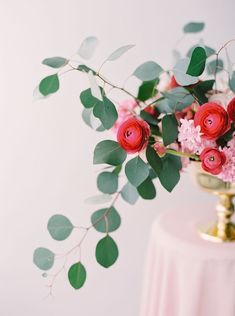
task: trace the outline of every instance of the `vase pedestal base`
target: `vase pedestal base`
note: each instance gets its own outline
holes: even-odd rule
[[[211,226],[207,229],[200,229],[199,232],[200,236],[204,239],[208,241],[217,242],[235,242],[235,224],[230,222],[231,223],[228,223],[226,228],[224,231],[220,232],[218,228],[218,224],[215,224]]]

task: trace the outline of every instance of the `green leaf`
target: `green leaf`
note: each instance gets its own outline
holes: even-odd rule
[[[233,71],[232,74],[231,78],[229,78],[229,86],[232,91],[235,92],[235,71]]]
[[[118,176],[115,174],[111,172],[103,172],[98,176],[97,181],[97,186],[100,191],[104,193],[112,194],[116,192],[118,188]]]
[[[60,241],[64,240],[69,237],[74,227],[69,219],[63,215],[56,214],[51,217],[48,222],[47,228],[52,238],[56,240]]]
[[[195,45],[190,48],[187,53],[187,57],[191,58],[193,52],[196,47],[200,46],[204,48],[206,52],[207,58],[214,54],[216,52],[215,49],[212,48],[201,43],[196,45]]]
[[[134,71],[133,75],[135,76],[142,81],[150,81],[155,79],[159,77],[160,73],[163,71],[162,67],[157,64],[157,63],[153,61],[149,61],[142,64]]]
[[[33,256],[33,261],[36,266],[40,269],[45,271],[51,269],[54,263],[54,260],[55,254],[51,251],[49,249],[40,247],[35,250]]]
[[[122,168],[122,165],[118,165],[120,166],[116,166],[113,170],[112,172],[117,175],[121,172]]]
[[[107,208],[101,209],[93,213],[91,217],[91,222],[95,229],[99,232],[105,233],[112,232],[116,230],[120,227],[121,221],[120,215],[119,214],[114,207],[110,207],[112,208]]]
[[[143,199],[154,199],[156,196],[156,190],[154,185],[153,182],[149,176],[137,189],[140,195]]]
[[[189,91],[182,87],[177,87],[172,89],[167,92],[162,93],[165,98],[169,100],[168,105],[169,106],[171,110],[170,112],[181,111],[185,108],[192,104],[194,102],[194,98],[193,97]]]
[[[159,179],[163,187],[169,192],[171,192],[177,184],[178,183],[180,178],[180,174],[179,170],[180,170],[182,166],[180,158],[169,154],[168,154],[162,159],[163,165],[163,167],[161,172],[159,175]]]
[[[184,33],[196,33],[202,31],[204,29],[205,23],[201,22],[190,22],[185,25],[183,29]]]
[[[207,92],[212,90],[215,80],[207,80],[205,81],[199,82],[198,84],[194,86],[192,90],[194,95],[195,95],[198,100],[200,104],[204,104],[204,103],[208,102],[208,99],[206,95]]]
[[[86,270],[82,263],[80,262],[73,264],[70,268],[68,272],[68,278],[71,285],[76,290],[81,288],[84,284],[86,280]]]
[[[189,66],[190,60],[189,58],[182,58],[184,59],[180,59],[174,67],[173,69],[173,73],[178,84],[182,86],[186,86],[194,84],[198,82],[198,78],[191,76],[186,73]]]
[[[205,68],[205,65],[207,57],[206,51],[201,47],[197,47],[193,50],[192,54],[188,68],[186,73],[192,76],[200,76],[203,72]]]
[[[150,146],[148,146],[146,152],[146,157],[148,162],[157,175],[159,175],[161,173],[162,167],[162,162],[161,158],[157,155],[156,151]]]
[[[210,61],[207,65],[207,71],[209,75],[214,75],[216,71],[217,73],[223,70],[224,65],[223,60],[219,59],[218,60],[218,65],[216,61],[217,60],[214,60]]]
[[[104,140],[97,144],[95,148],[94,153],[93,163],[95,164],[99,164],[106,163],[112,165],[117,166],[123,163],[125,160],[127,156],[126,152],[123,150],[117,142],[110,140]]]
[[[85,203],[90,204],[105,204],[111,201],[112,200],[112,196],[108,194],[99,194],[101,195],[92,196],[86,199],[85,202]]]
[[[138,94],[137,98],[142,101],[145,101],[152,97],[157,93],[156,86],[159,81],[160,80],[154,79],[156,80],[147,81],[143,82],[139,88],[138,93]]]
[[[159,121],[158,120],[158,119],[149,113],[144,110],[141,110],[140,115],[141,118],[150,124],[156,126],[158,126]]]
[[[114,264],[116,261],[118,257],[118,248],[114,240],[108,235],[107,236],[100,240],[97,245],[96,248],[96,259],[99,264],[104,267],[107,268]]]
[[[112,53],[111,53],[107,59],[107,61],[114,61],[121,57],[122,55],[130,49],[134,47],[136,45],[126,45],[124,46],[123,46],[117,49]]]
[[[68,64],[69,60],[62,57],[50,57],[52,58],[47,58],[42,61],[42,64],[46,65],[53,68],[60,68]]]
[[[116,121],[118,117],[117,111],[115,106],[107,97],[103,97],[103,102],[99,102],[95,104],[93,111],[94,116],[98,118],[99,118],[102,123],[102,124],[106,129],[110,129],[114,124]]]
[[[122,198],[127,202],[132,205],[134,205],[138,199],[139,195],[137,190],[131,183],[127,182],[127,184],[122,188],[121,193]]]
[[[92,95],[91,93],[91,89],[89,89],[91,88],[87,89],[81,92],[80,97],[81,102],[85,108],[91,108],[95,106],[99,101],[100,103],[100,100],[99,100]]]
[[[91,108],[84,108],[82,112],[82,118],[85,123],[86,124],[93,129],[94,129],[99,132],[101,132],[105,130],[105,129],[102,125],[99,119],[94,116],[93,113],[93,109]]]
[[[88,36],[90,37],[85,38],[80,47],[78,51],[78,53],[82,58],[86,59],[90,59],[93,55],[95,50],[98,45],[99,42],[97,38],[93,36]]]
[[[137,187],[148,177],[149,173],[149,169],[146,163],[138,156],[128,161],[125,167],[125,172],[128,179],[130,183],[136,187]]]
[[[97,83],[96,78],[92,71],[89,71],[88,74],[88,76],[91,88],[91,92],[92,96],[96,98],[101,101],[103,101],[103,99],[100,88]]]
[[[87,73],[90,71],[94,74],[92,75],[96,75],[96,72],[94,70],[87,66],[83,64],[82,64],[78,66],[77,69],[77,70],[82,72]]]
[[[162,133],[163,141],[165,146],[169,145],[175,141],[177,139],[178,135],[178,123],[176,119],[174,114],[170,115],[165,115],[162,120]]]
[[[57,74],[53,74],[53,75],[48,76],[41,80],[40,84],[39,85],[39,90],[42,95],[46,96],[50,94],[55,93],[59,88],[59,79]]]

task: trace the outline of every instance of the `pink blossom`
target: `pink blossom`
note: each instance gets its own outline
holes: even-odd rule
[[[118,114],[118,118],[113,127],[112,130],[116,133],[119,128],[121,124],[129,118],[135,115],[133,113],[134,111],[138,105],[135,100],[127,99],[129,100],[124,100],[120,102],[119,101]]]
[[[231,183],[235,182],[235,137],[232,137],[234,138],[230,141],[229,141],[227,145],[229,147],[224,147],[222,150],[226,157],[226,161],[224,165],[222,167],[222,171],[217,177],[226,182],[231,182]]]
[[[181,126],[179,127],[179,131],[178,140],[181,144],[182,151],[190,153],[194,153],[199,154],[203,151],[204,148],[209,147],[216,147],[216,145],[215,141],[207,140],[201,138],[200,126],[194,126],[194,121],[192,120],[182,119],[180,120]]]

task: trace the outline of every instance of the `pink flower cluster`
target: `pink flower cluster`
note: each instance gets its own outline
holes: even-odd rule
[[[228,142],[227,147],[225,147],[221,150],[225,155],[226,156],[226,160],[225,164],[222,165],[222,172],[217,175],[218,177],[219,178],[226,182],[235,182],[235,135],[232,140]]]
[[[201,129],[199,125],[195,127],[194,122],[194,120],[181,119],[180,121],[181,125],[179,128],[179,132],[178,139],[181,144],[182,151],[189,153],[193,153],[200,154],[203,150],[204,148],[209,147],[215,147],[216,145],[215,141],[209,140],[206,139],[201,137],[202,133],[200,132],[200,128]]]

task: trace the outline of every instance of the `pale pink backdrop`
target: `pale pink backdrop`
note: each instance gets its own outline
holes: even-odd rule
[[[214,199],[194,189],[187,174],[183,176],[180,186],[170,195],[159,188],[157,200],[150,202],[139,201],[133,208],[121,201],[116,205],[123,218],[122,227],[114,234],[120,248],[120,259],[114,267],[107,271],[96,265],[94,257],[94,249],[98,234],[93,232],[86,241],[83,251],[83,260],[87,267],[88,275],[86,286],[77,293],[69,286],[65,276],[61,275],[56,284],[53,299],[44,299],[47,293],[40,271],[32,264],[32,254],[35,247],[43,245],[60,252],[76,243],[76,233],[62,245],[51,240],[46,230],[47,219],[54,213],[62,212],[71,218],[76,224],[87,224],[91,212],[97,209],[84,203],[85,198],[96,193],[95,178],[97,168],[92,167],[92,154],[95,144],[106,134],[97,134],[84,125],[80,116],[82,107],[79,102],[79,91],[87,86],[86,78],[77,74],[64,77],[61,90],[58,94],[44,101],[32,102],[32,91],[42,77],[49,73],[40,63],[43,58],[56,55],[69,56],[77,50],[84,37],[95,34],[101,42],[93,63],[97,65],[111,52],[119,46],[134,43],[138,46],[115,63],[105,66],[104,73],[118,83],[122,78],[126,78],[139,63],[151,59],[156,59],[163,67],[170,68],[172,61],[171,51],[175,43],[181,36],[181,27],[188,21],[205,21],[207,25],[204,36],[209,46],[219,47],[227,40],[234,37],[233,26],[235,4],[233,0],[193,1],[122,0],[118,1],[110,0],[91,1],[71,0],[23,1],[0,0],[0,78],[1,94],[0,117],[0,245],[1,252],[0,275],[0,314],[4,316],[62,316],[66,315],[101,316],[137,316],[140,303],[143,267],[150,224],[163,209],[179,209],[183,203],[195,208],[195,213],[199,207],[212,207]],[[186,47],[195,40],[186,38],[182,43],[182,47]],[[199,39],[202,35],[195,35],[194,39]]]

